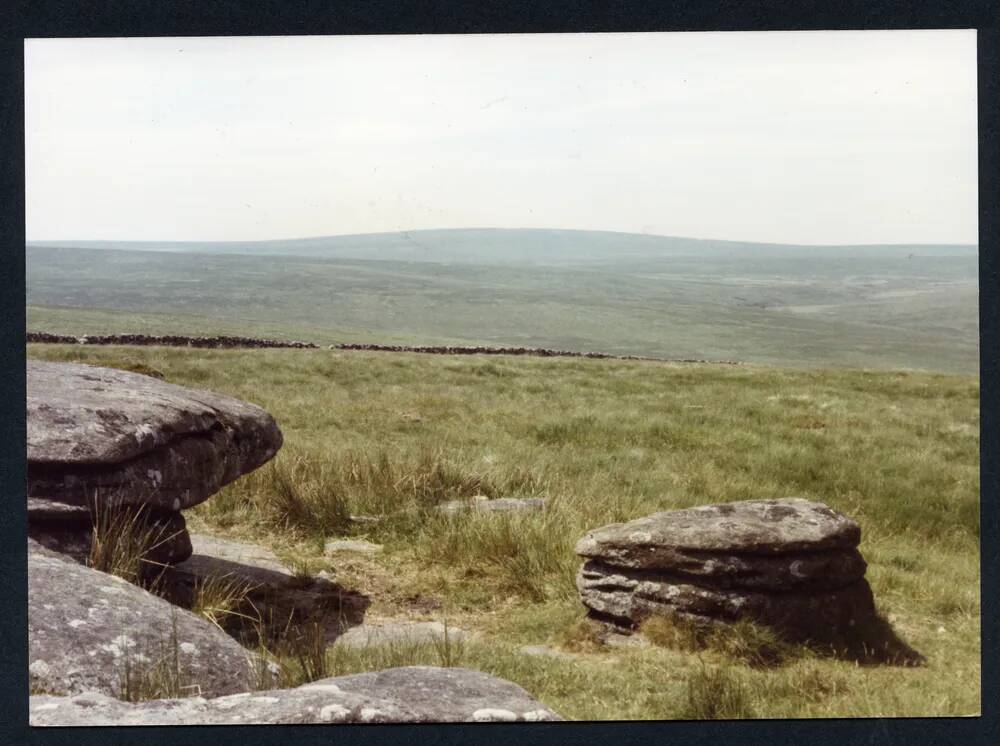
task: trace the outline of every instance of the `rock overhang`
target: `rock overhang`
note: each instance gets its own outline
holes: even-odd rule
[[[282,433],[271,415],[259,406],[207,390],[190,389],[136,373],[81,364],[29,361],[27,368],[28,450],[28,495],[81,504],[95,496],[103,501],[115,497],[123,502],[148,503],[175,511],[201,502],[228,483],[272,458],[282,444]]]

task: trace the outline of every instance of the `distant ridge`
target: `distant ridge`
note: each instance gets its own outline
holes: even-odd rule
[[[250,241],[131,241],[55,240],[26,242],[26,247],[75,248],[158,252],[312,257],[319,258],[447,263],[555,265],[600,264],[625,260],[644,260],[677,256],[727,256],[749,252],[768,257],[801,256],[805,251],[814,256],[837,255],[877,251],[885,255],[907,255],[914,252],[938,255],[975,253],[978,247],[964,244],[800,245],[679,237],[619,232],[564,229],[513,229],[478,228],[474,229],[437,229]]]

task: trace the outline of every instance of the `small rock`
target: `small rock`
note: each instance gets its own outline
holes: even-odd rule
[[[352,648],[374,646],[395,643],[415,644],[444,642],[446,633],[448,641],[458,643],[470,638],[470,634],[464,630],[437,622],[387,621],[368,623],[350,628],[336,640],[335,645]]]
[[[341,540],[327,540],[324,545],[324,554],[329,555],[341,552],[349,552],[369,554],[380,553],[383,549],[382,545],[362,540]]]
[[[361,515],[350,515],[349,518],[351,522],[363,524],[372,524],[381,522],[383,518],[379,516]]]
[[[546,498],[501,498],[489,499],[483,496],[476,496],[468,500],[453,500],[442,503],[437,506],[437,510],[446,514],[456,514],[468,510],[479,512],[503,513],[510,512],[531,512],[544,510],[546,503]]]
[[[527,645],[521,647],[520,650],[523,654],[531,656],[541,656],[564,660],[572,660],[580,657],[579,654],[575,654],[570,652],[558,650],[544,645]]]

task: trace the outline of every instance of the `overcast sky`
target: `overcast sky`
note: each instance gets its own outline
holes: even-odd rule
[[[796,243],[977,242],[976,43],[974,31],[306,37],[30,40],[25,43],[27,239],[248,240],[449,227],[535,227],[597,229],[709,238]]]

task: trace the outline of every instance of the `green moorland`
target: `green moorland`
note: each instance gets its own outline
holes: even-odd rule
[[[25,255],[28,329],[73,334],[124,332],[230,333],[304,339],[318,343],[463,344],[542,347],[672,359],[734,360],[780,366],[940,370],[959,374],[978,371],[978,255],[976,246],[779,246],[586,231],[453,230],[236,244],[67,243],[63,245],[28,244]]]
[[[980,710],[979,461],[979,382],[976,376],[864,370],[795,370],[750,366],[694,365],[598,360],[439,356],[300,350],[241,351],[28,345],[28,357],[116,365],[147,365],[179,384],[213,389],[258,403],[274,414],[285,434],[285,447],[271,463],[237,481],[188,514],[192,528],[262,542],[303,572],[329,571],[337,581],[372,598],[367,617],[440,620],[478,636],[453,645],[382,646],[350,652],[330,648],[321,667],[329,674],[413,663],[468,665],[516,682],[569,719],[976,715]],[[863,527],[862,548],[879,608],[901,637],[928,657],[925,667],[866,666],[788,649],[765,667],[738,644],[695,650],[650,633],[659,644],[645,648],[602,648],[587,631],[574,586],[574,543],[587,529],[665,509],[721,501],[795,495],[821,500],[857,519]],[[547,497],[545,513],[449,517],[428,509],[439,501],[472,495]],[[381,555],[323,558],[323,539],[342,536],[366,538],[386,546]],[[560,656],[527,654],[525,645],[545,645]],[[379,523],[351,523],[351,515],[383,516]]]

